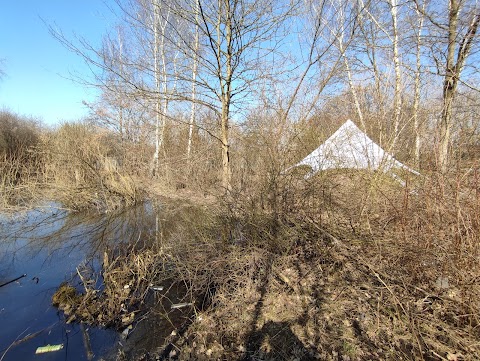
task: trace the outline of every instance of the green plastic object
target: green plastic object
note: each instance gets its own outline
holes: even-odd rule
[[[63,344],[59,344],[57,345],[50,345],[42,346],[37,348],[35,353],[38,354],[46,353],[51,352],[58,351],[64,348]]]

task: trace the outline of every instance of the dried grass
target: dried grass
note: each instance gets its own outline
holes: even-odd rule
[[[37,123],[33,120],[22,117],[6,111],[0,111],[0,209],[7,210],[14,210],[20,207],[26,207],[32,199],[34,200],[38,199],[39,184],[42,178],[42,160],[37,153],[39,142],[39,131]]]
[[[213,288],[211,308],[204,311],[176,345],[181,350],[180,359],[213,359],[286,360],[302,359],[349,360],[379,359],[394,360],[474,360],[480,358],[479,287],[479,204],[476,171],[468,171],[440,177],[434,173],[408,180],[405,187],[383,175],[355,172],[331,172],[306,181],[302,179],[292,186],[292,179],[279,179],[277,183],[258,186],[259,193],[243,196],[233,194],[226,207],[220,210],[220,222],[226,229],[219,237],[200,243],[195,240],[196,248],[183,250],[180,267],[183,281],[195,292]],[[260,193],[270,186],[271,192]]]
[[[177,352],[175,357],[183,360],[194,359],[292,360],[297,359],[346,360],[384,359],[389,360],[476,360],[480,354],[479,296],[478,187],[473,169],[465,176],[457,173],[446,178],[438,178],[434,174],[407,181],[406,188],[382,175],[357,172],[334,172],[309,180],[280,178],[258,187],[258,193],[233,193],[226,202],[213,205],[192,205],[180,200],[163,204],[157,240],[142,251],[119,254],[115,261],[104,262],[105,290],[84,292],[94,309],[110,310],[114,324],[123,325],[122,319],[135,311],[135,305],[144,300],[147,283],[180,285],[184,293],[181,302],[193,302],[192,322],[186,331],[166,340]],[[129,305],[127,313],[118,313],[118,304]],[[87,320],[98,322],[99,315],[91,312]],[[133,292],[123,290],[126,284],[131,284]]]
[[[128,169],[124,166],[122,150],[115,139],[111,139],[111,135],[91,129],[83,124],[65,124],[52,134],[44,138],[44,150],[46,174],[46,178],[50,188],[54,191],[54,197],[66,206],[76,210],[83,209],[112,210],[131,205],[139,201],[142,197],[141,192]]]

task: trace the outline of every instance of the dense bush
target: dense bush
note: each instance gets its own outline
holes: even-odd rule
[[[50,187],[55,190],[56,197],[65,205],[74,209],[95,208],[102,210],[106,210],[135,203],[138,198],[138,189],[124,165],[124,152],[120,141],[109,132],[101,130],[83,123],[67,123],[45,136],[43,147],[45,158],[45,178]]]
[[[15,204],[17,205],[26,203],[32,195],[32,187],[26,188],[26,184],[36,185],[41,172],[41,158],[39,154],[38,149],[40,142],[40,129],[38,124],[35,120],[17,115],[11,112],[5,110],[0,112],[0,192],[2,203],[0,206],[5,207]]]
[[[38,145],[39,141],[39,133],[38,124],[35,120],[17,115],[8,111],[2,110],[4,111],[0,111],[0,155],[7,158],[18,157],[23,157],[27,156],[32,148]]]

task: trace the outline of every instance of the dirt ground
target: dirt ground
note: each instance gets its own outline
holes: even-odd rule
[[[223,284],[218,285],[209,308],[192,314],[193,322],[181,336],[173,334],[161,349],[170,342],[170,352],[160,357],[158,353],[155,359],[204,360],[422,360],[478,360],[480,356],[480,326],[462,321],[461,309],[462,297],[456,288],[434,283],[428,290],[400,282],[387,259],[375,265],[362,244],[348,245],[328,234],[316,239],[300,240],[284,254],[276,254],[260,249],[253,249],[243,258],[232,256],[228,262],[235,262],[230,267],[230,277]]]

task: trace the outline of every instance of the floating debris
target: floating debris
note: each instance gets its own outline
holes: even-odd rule
[[[154,291],[163,291],[164,289],[164,287],[162,286],[151,286],[150,289]]]
[[[131,330],[132,330],[132,325],[130,325],[124,329],[121,333],[121,337],[124,339],[127,339]]]
[[[171,309],[177,309],[189,306],[191,306],[194,304],[192,303],[180,303],[176,304],[172,304]]]
[[[40,354],[45,353],[58,351],[64,348],[63,344],[59,344],[57,345],[50,345],[42,346],[37,348],[35,354]]]
[[[0,284],[0,287],[2,287],[19,280],[22,278],[27,276],[28,275],[24,274],[20,276],[15,278],[15,279],[10,280],[4,283]]]

